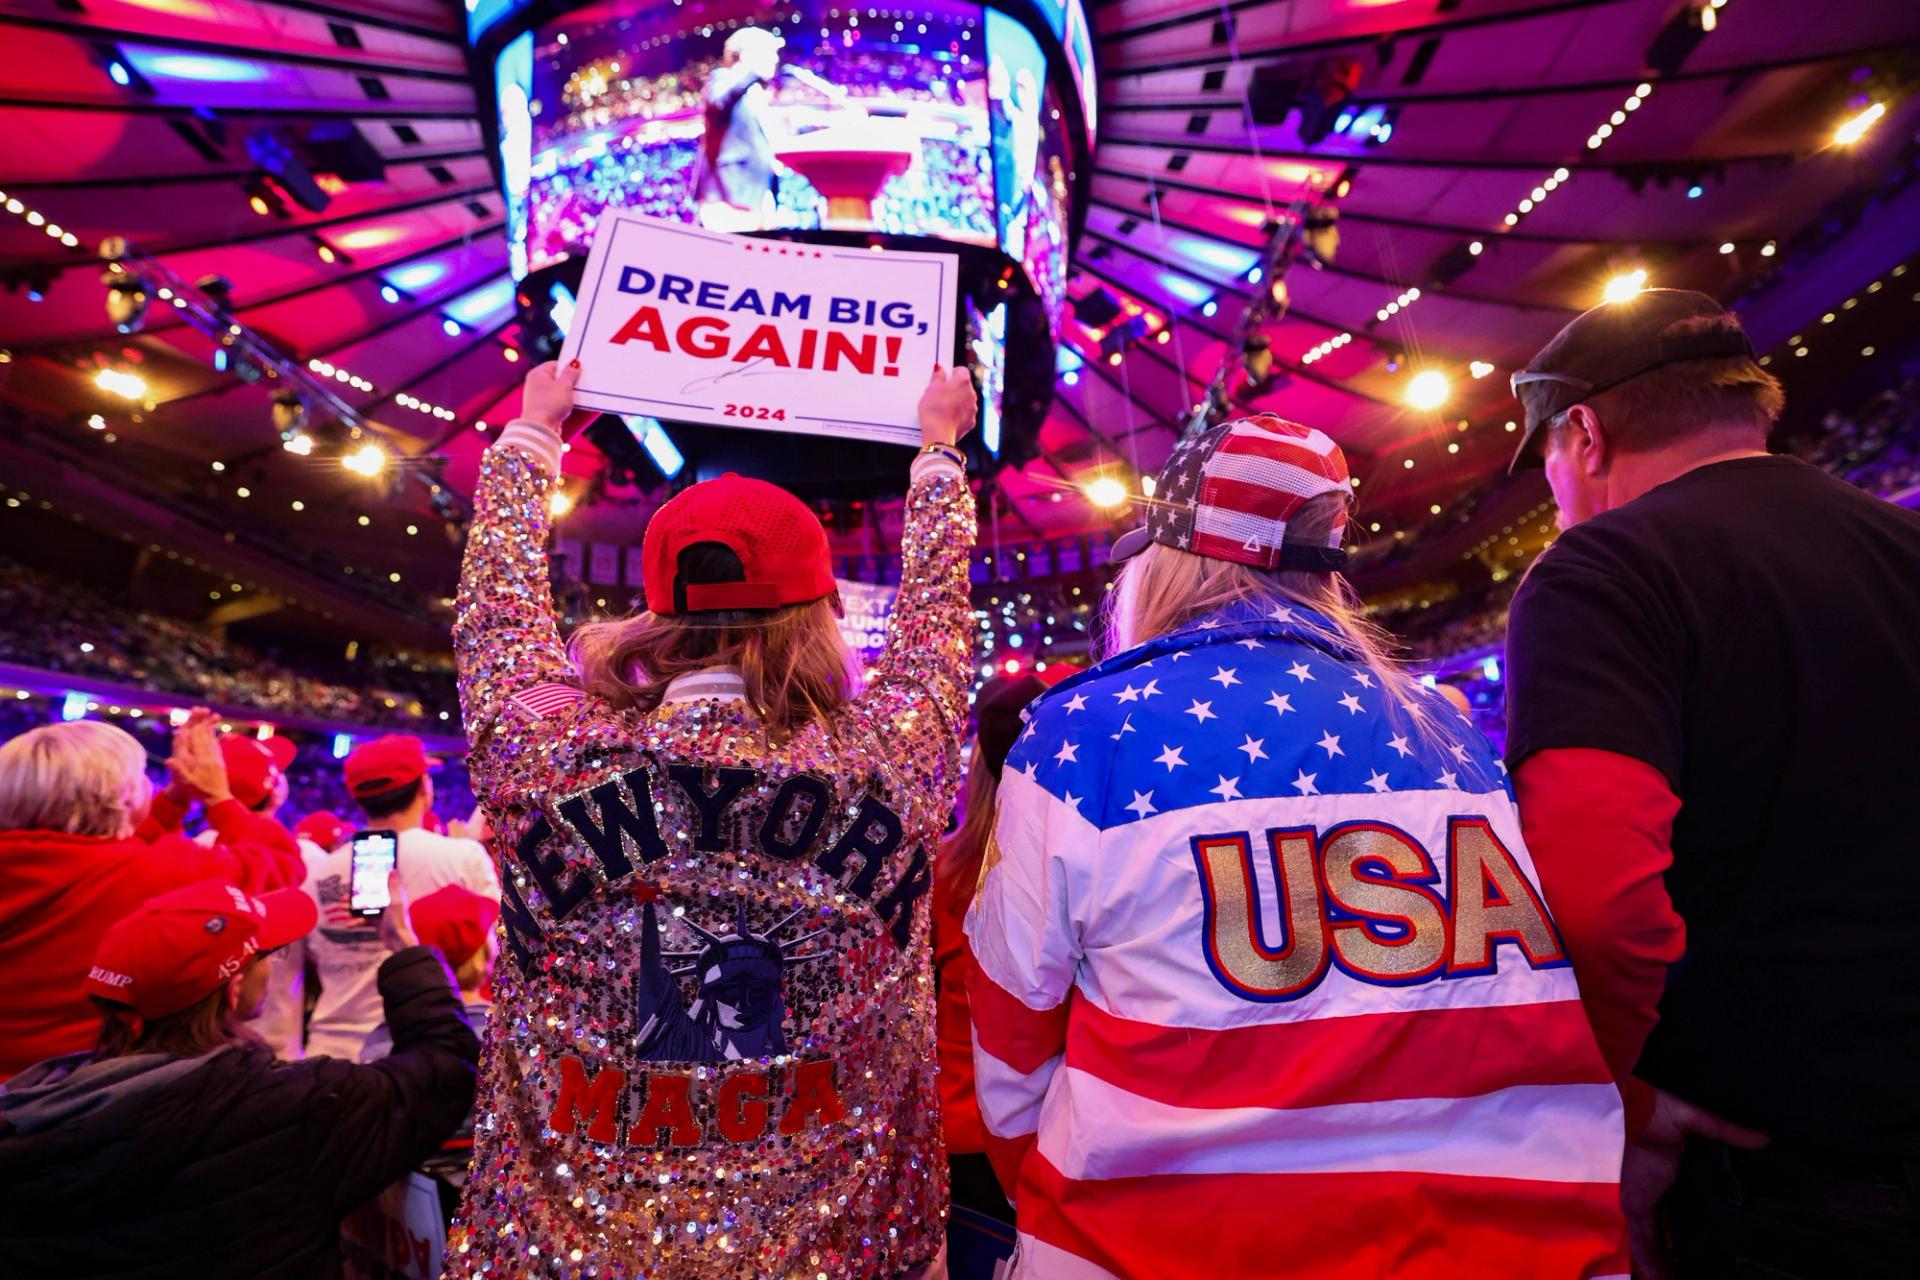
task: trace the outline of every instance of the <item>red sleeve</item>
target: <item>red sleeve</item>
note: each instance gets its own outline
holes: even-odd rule
[[[151,844],[164,835],[179,831],[189,807],[179,803],[165,790],[154,793],[148,815],[136,829],[135,835],[144,842]]]
[[[1582,1000],[1602,1052],[1626,1099],[1630,1136],[1644,1126],[1651,1090],[1631,1075],[1656,1020],[1669,966],[1685,953],[1685,929],[1665,887],[1664,874],[1672,862],[1671,831],[1680,803],[1660,771],[1639,759],[1589,748],[1562,748],[1531,754],[1514,775],[1523,830],[1544,893],[1576,969]]]
[[[219,838],[212,852],[222,865],[218,873],[249,892],[301,886],[305,877],[304,861],[294,838],[279,821],[250,811],[236,800],[228,799],[207,810],[208,822]]]

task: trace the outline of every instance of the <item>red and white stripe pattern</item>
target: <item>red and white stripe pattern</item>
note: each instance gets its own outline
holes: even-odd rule
[[[996,1168],[1016,1199],[1021,1242],[1016,1276],[1055,1280],[1296,1275],[1322,1277],[1603,1277],[1627,1272],[1617,1190],[1623,1125],[1620,1101],[1582,1010],[1571,968],[1534,968],[1510,953],[1493,973],[1400,986],[1372,984],[1336,969],[1300,1000],[1265,1004],[1236,997],[1210,972],[1203,953],[1203,905],[1187,836],[1198,831],[1328,826],[1353,816],[1350,796],[1221,801],[1103,830],[1023,773],[1009,768],[1002,786],[998,847],[969,916],[977,1094]],[[1369,816],[1444,851],[1448,815],[1461,810],[1461,793],[1434,789],[1370,797]],[[1504,791],[1469,798],[1532,878],[1515,816]],[[1266,936],[1280,937],[1275,893],[1265,893]]]
[[[559,683],[544,683],[531,686],[512,695],[512,702],[536,717],[555,715],[572,709],[586,699],[584,692],[575,686]]]
[[[1277,567],[1289,520],[1303,503],[1322,494],[1348,492],[1349,476],[1343,453],[1324,432],[1264,414],[1222,425],[1180,447],[1156,480],[1156,511],[1149,513],[1148,525],[1157,540],[1207,556],[1269,569]],[[1326,543],[1331,547],[1340,547],[1344,520]]]

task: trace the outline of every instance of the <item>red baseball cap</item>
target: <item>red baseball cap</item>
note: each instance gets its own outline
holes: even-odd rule
[[[1343,452],[1326,433],[1266,413],[1216,426],[1183,441],[1159,472],[1143,526],[1122,536],[1112,547],[1112,560],[1126,560],[1156,543],[1208,557],[1270,570],[1285,568],[1334,573],[1345,566],[1346,554],[1340,545],[1347,523],[1342,515],[1325,545],[1310,545],[1286,537],[1287,523],[1303,503],[1327,493],[1349,494],[1349,474]]]
[[[409,915],[415,933],[420,943],[439,949],[450,966],[457,969],[481,949],[500,914],[498,899],[476,893],[460,885],[449,884],[411,903]]]
[[[663,505],[650,519],[643,541],[645,595],[648,608],[656,614],[669,615],[717,610],[769,610],[820,599],[836,591],[827,536],[818,517],[796,497],[771,483],[732,474],[691,486]],[[721,543],[737,557],[744,571],[739,581],[701,583],[684,581],[680,573],[681,552],[699,543]]]
[[[271,744],[285,742],[277,738],[264,741],[245,736],[225,735],[219,741],[231,793],[247,808],[256,808],[266,800],[273,788],[274,775],[285,769]],[[287,742],[285,755],[290,759],[293,751],[292,745]]]
[[[250,957],[285,945],[308,934],[318,922],[317,906],[303,890],[291,887],[253,896],[220,880],[208,880],[153,898],[112,925],[102,937],[83,987],[86,992],[128,1006],[144,1018],[157,1018],[189,1008],[240,972]]]
[[[296,836],[307,840],[324,850],[331,850],[339,846],[353,830],[350,825],[331,812],[319,811],[303,817],[293,829]]]
[[[422,740],[412,735],[390,734],[366,742],[354,748],[344,761],[344,777],[349,792],[357,799],[396,790],[418,781],[438,763],[428,756]]]

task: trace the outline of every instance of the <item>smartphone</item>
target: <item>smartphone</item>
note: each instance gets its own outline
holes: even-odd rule
[[[353,914],[366,917],[379,916],[390,903],[388,879],[397,864],[397,834],[390,830],[363,830],[355,833],[351,845],[349,907]]]

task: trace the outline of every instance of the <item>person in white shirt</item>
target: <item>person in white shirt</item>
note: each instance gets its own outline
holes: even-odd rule
[[[409,900],[419,901],[450,884],[497,901],[501,892],[493,861],[478,841],[435,834],[422,826],[434,801],[429,760],[421,740],[409,735],[388,735],[359,745],[344,761],[346,786],[366,815],[366,828],[395,831],[398,837],[397,871]],[[356,1060],[369,1035],[384,1019],[375,976],[385,955],[374,920],[353,916],[348,907],[352,847],[351,840],[310,864],[306,888],[319,907],[320,923],[307,940],[309,957],[321,987],[307,1030],[306,1053]]]

